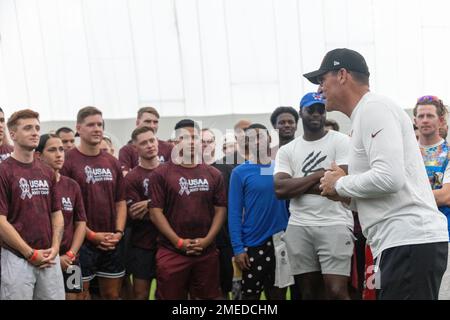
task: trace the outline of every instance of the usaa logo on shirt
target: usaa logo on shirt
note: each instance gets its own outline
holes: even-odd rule
[[[85,166],[84,171],[85,171],[86,179],[86,183],[91,183],[95,184],[96,182],[107,181],[113,181],[113,176],[111,170],[108,168],[92,168],[89,166]]]
[[[68,197],[62,197],[62,209],[66,211],[73,211],[73,206],[70,198]]]
[[[47,181],[45,180],[28,180],[24,178],[20,178],[19,181],[19,186],[22,192],[20,198],[23,200],[28,197],[30,199],[33,197],[31,196],[48,195],[49,193],[49,186]]]
[[[206,178],[204,179],[187,179],[183,177],[182,176],[179,180],[180,189],[178,194],[182,195],[184,194],[188,195],[193,192],[204,191],[209,191],[209,184]]]
[[[11,156],[11,153],[4,153],[6,154],[1,154],[0,157],[0,163],[2,162]]]
[[[147,196],[149,195],[148,188],[149,190],[149,178],[147,178],[143,180],[144,195]]]

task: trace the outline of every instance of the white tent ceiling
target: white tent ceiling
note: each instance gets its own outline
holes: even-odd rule
[[[301,77],[303,73],[317,68],[325,52],[336,47],[348,47],[358,50],[365,56],[372,74],[372,88],[380,93],[389,95],[406,108],[412,107],[416,97],[425,94],[440,95],[446,102],[450,92],[450,65],[446,62],[450,47],[450,2],[443,0],[233,0],[0,0],[0,103],[9,113],[18,108],[31,107],[39,111],[43,120],[73,120],[79,107],[93,104],[103,110],[107,119],[133,118],[138,107],[149,104],[156,106],[163,116],[200,116],[248,113],[266,113],[281,105],[297,105],[302,93],[316,89]]]

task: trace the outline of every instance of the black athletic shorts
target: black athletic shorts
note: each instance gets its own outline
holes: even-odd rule
[[[385,249],[377,259],[381,259],[379,265],[379,280],[376,284],[377,300],[437,300],[442,278],[447,266],[448,250],[448,242],[432,243],[407,245]],[[374,264],[377,265],[377,260]]]
[[[110,251],[105,251],[98,249],[87,243],[82,245],[80,252],[80,261],[82,272],[83,281],[85,282],[90,281],[97,276],[105,278],[122,278],[125,274],[125,270],[123,261],[118,248]]]
[[[128,252],[129,258],[128,256],[127,271],[128,273],[133,276],[133,278],[144,280],[151,280],[156,278],[156,248],[152,250],[144,249],[132,246]]]

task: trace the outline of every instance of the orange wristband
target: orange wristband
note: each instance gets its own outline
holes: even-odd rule
[[[183,247],[184,241],[184,240],[180,238],[177,243],[177,248],[180,249]]]
[[[34,249],[32,256],[27,260],[30,262],[31,262],[35,261],[38,255],[38,251]]]
[[[96,235],[96,233],[92,231],[89,231],[86,236],[89,241],[91,241],[95,239]]]
[[[70,250],[66,252],[66,255],[72,260],[70,261],[74,261],[76,258],[76,256],[72,250]]]

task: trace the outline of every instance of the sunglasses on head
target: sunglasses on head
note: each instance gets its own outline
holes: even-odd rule
[[[440,104],[441,100],[436,96],[426,95],[427,96],[423,96],[417,99],[417,103],[428,102],[439,102]]]
[[[311,114],[315,114],[313,113],[318,112],[320,114],[324,114],[326,110],[325,111],[325,106],[321,104],[314,104],[310,106],[305,108],[308,113]]]

